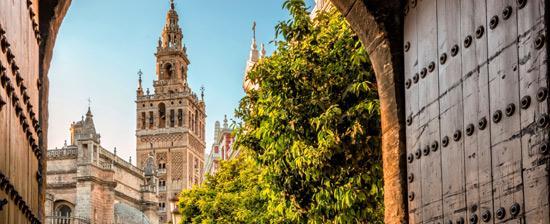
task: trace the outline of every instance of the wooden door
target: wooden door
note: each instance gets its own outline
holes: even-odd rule
[[[409,223],[550,223],[548,162],[550,118],[548,114],[547,44],[544,0],[408,0],[405,10],[404,33],[405,94],[407,150],[407,162]]]
[[[40,39],[38,20],[38,0],[19,1],[0,0],[0,223],[20,224],[29,223],[41,223],[43,208],[42,202],[43,192],[42,180],[44,179],[41,164],[43,160],[41,145],[41,128],[38,120],[39,114],[39,53]]]

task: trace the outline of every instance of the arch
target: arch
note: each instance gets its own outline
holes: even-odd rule
[[[406,195],[405,134],[404,92],[402,43],[403,21],[403,0],[330,0],[343,15],[360,38],[369,54],[377,80],[381,108],[382,132],[382,143],[385,192],[392,192],[386,194],[384,199],[385,207],[385,223],[406,223],[407,204],[404,199]],[[43,136],[47,136],[48,124],[48,99],[49,85],[47,77],[56,37],[62,21],[70,5],[70,0],[39,1],[40,31],[45,41],[40,47],[40,82],[42,87],[40,91],[40,119],[44,132]],[[47,148],[47,139],[42,137],[41,148]],[[188,127],[192,127],[191,114],[189,110]],[[152,127],[153,120],[151,118],[150,123]],[[42,172],[45,172],[45,165]]]
[[[59,200],[54,202],[54,216],[63,217],[72,217],[74,208],[74,205],[71,203],[67,201],[63,200]]]
[[[159,128],[164,128],[166,125],[166,107],[164,103],[160,103],[158,107],[159,113]]]
[[[407,223],[406,178],[406,167],[405,156],[406,148],[405,136],[404,77],[403,68],[404,64],[403,51],[403,11],[404,1],[400,0],[330,0],[347,20],[366,48],[376,76],[380,100],[382,131],[382,146],[384,185],[384,191],[388,193],[384,194],[385,216],[385,223]]]
[[[163,74],[163,79],[167,80],[172,78],[173,74],[173,67],[171,63],[167,63],[163,65],[163,70],[164,76]]]

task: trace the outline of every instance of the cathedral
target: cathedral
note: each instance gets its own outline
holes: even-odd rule
[[[116,155],[116,149],[112,153],[101,146],[101,136],[96,131],[92,113],[89,108],[87,114],[79,121],[71,123],[70,134],[70,144],[66,144],[61,148],[48,150],[46,176],[47,180],[45,209],[46,215],[46,223],[68,223],[87,224],[96,223],[155,224],[159,223],[159,216],[158,179],[153,171],[155,170],[153,155],[149,155],[148,166],[142,169],[135,166]]]
[[[96,132],[90,107],[80,121],[71,123],[71,140],[61,148],[48,150],[47,169],[46,210],[47,223],[123,223],[127,224],[148,223],[178,223],[179,212],[176,205],[180,192],[202,182],[203,178],[205,145],[205,125],[206,113],[203,93],[198,98],[187,83],[187,71],[190,63],[183,40],[182,30],[178,23],[179,18],[172,0],[170,6],[157,48],[156,57],[156,79],[153,84],[154,93],[142,87],[142,74],[140,70],[136,98],[136,148],[137,160],[135,166],[117,156],[116,151],[110,152],[101,146],[101,136]]]

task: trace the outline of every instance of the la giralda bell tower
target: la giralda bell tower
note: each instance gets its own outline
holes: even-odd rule
[[[202,92],[200,100],[187,83],[188,67],[190,63],[183,42],[182,30],[178,23],[179,17],[172,0],[170,6],[157,48],[156,57],[156,79],[153,84],[154,93],[150,93],[148,88],[144,93],[140,71],[137,91],[136,110],[137,127],[136,131],[137,151],[137,166],[143,168],[148,157],[153,156],[156,162],[155,166],[158,179],[158,188],[160,200],[159,209],[161,223],[169,221],[174,209],[170,206],[182,189],[186,189],[202,182],[204,161],[205,139],[205,120],[206,116],[204,98]]]

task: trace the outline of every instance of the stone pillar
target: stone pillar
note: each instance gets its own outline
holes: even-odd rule
[[[91,198],[92,192],[92,182],[88,181],[77,181],[76,196],[76,203],[75,212],[74,210],[75,217],[93,220],[92,211],[92,202]]]
[[[52,194],[46,193],[44,208],[45,210],[45,216],[49,216],[53,215],[54,211],[54,196]]]

